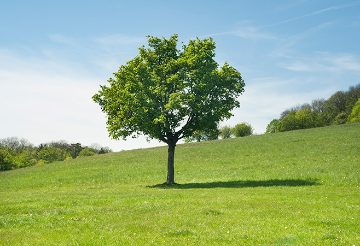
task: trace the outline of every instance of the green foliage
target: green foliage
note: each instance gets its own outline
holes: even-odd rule
[[[347,122],[348,116],[346,112],[342,112],[338,114],[334,119],[332,123],[333,124],[335,125],[344,124]]]
[[[220,130],[220,135],[222,139],[232,138],[231,137],[231,127],[229,126],[223,126]]]
[[[0,171],[7,170],[11,170],[17,168],[16,159],[15,160],[16,155],[15,151],[10,148],[6,147],[0,147],[0,162],[1,166],[0,167]]]
[[[325,112],[326,113],[333,119],[342,112],[344,112],[346,108],[346,93],[342,91],[339,91],[334,94],[327,100],[324,102],[324,106]]]
[[[120,67],[114,78],[109,79],[110,86],[101,86],[101,90],[93,96],[93,100],[100,105],[103,112],[107,114],[108,119],[107,123],[110,136],[115,139],[124,138],[131,136],[135,137],[140,134],[163,141],[167,143],[187,137],[191,137],[198,132],[210,132],[217,129],[217,123],[232,116],[230,112],[234,107],[239,107],[239,103],[236,99],[244,90],[245,85],[238,71],[226,63],[219,69],[214,59],[215,42],[211,38],[190,40],[188,45],[183,45],[182,50],[176,48],[178,39],[176,34],[168,39],[148,36],[148,49],[143,46],[139,49],[140,54]]]
[[[357,103],[360,97],[360,84],[359,84],[355,86],[351,86],[347,92],[346,103],[346,112],[349,116],[350,115],[353,109],[353,108]]]
[[[168,39],[148,36],[148,47],[143,46],[139,48],[139,55],[120,67],[113,77],[108,80],[110,86],[101,86],[101,90],[93,96],[93,100],[100,105],[101,109],[107,116],[107,128],[110,136],[114,139],[136,137],[141,134],[150,139],[157,139],[168,144],[168,174],[166,183],[174,184],[174,153],[177,142],[181,139],[203,138],[203,134],[216,132],[219,121],[232,117],[231,110],[241,105],[236,99],[243,93],[245,84],[240,74],[237,70],[226,63],[221,68],[214,59],[215,53],[215,43],[212,38],[191,40],[178,51],[177,46],[178,38],[175,34]]]
[[[185,142],[188,143],[195,141],[198,142],[203,141],[207,141],[216,140],[219,138],[219,134],[220,134],[218,129],[216,129],[206,132],[202,132],[196,131],[193,135],[193,136],[185,138]]]
[[[167,148],[162,147],[120,152],[74,159],[51,165],[45,165],[0,173],[0,245],[201,245],[359,245],[359,205],[360,158],[359,153],[360,123],[247,137],[178,145],[177,162],[178,185],[171,186],[155,185],[163,181],[163,169]]]
[[[295,116],[296,114],[296,112],[295,111],[291,111],[291,113],[280,121],[277,125],[275,129],[275,132],[281,132],[295,130],[299,129],[299,125],[298,121]]]
[[[46,164],[51,163],[57,161],[61,161],[65,160],[66,156],[66,152],[60,149],[48,146],[44,146],[37,154],[38,158],[44,161],[42,162]]]
[[[266,133],[274,132],[274,127],[276,132],[281,132],[293,130],[313,128],[314,127],[322,127],[332,125],[337,125],[351,122],[350,121],[350,115],[360,95],[360,83],[356,86],[351,86],[348,91],[339,91],[335,93],[327,100],[322,99],[314,100],[312,101],[311,105],[306,103],[302,105],[300,105],[287,109],[280,114],[279,122],[276,122],[276,119],[269,123]]]
[[[276,127],[279,122],[279,120],[277,119],[273,119],[267,126],[265,134],[266,133],[275,133]]]
[[[297,112],[296,111],[295,118],[297,122],[297,125],[299,129],[304,129],[311,128],[315,127],[316,123],[316,113],[311,111],[309,108],[305,108]]]
[[[352,112],[348,118],[347,123],[353,123],[360,122],[360,97],[357,102],[354,107],[353,106]]]
[[[78,156],[79,157],[92,156],[98,153],[97,152],[95,149],[89,148],[83,148],[80,152]]]
[[[12,170],[14,169],[37,165],[46,164],[58,161],[62,161],[78,157],[79,156],[88,156],[98,154],[110,153],[112,149],[95,144],[98,149],[82,147],[80,143],[74,144],[69,144],[64,141],[53,142],[45,144],[41,144],[37,147],[35,147],[25,139],[20,139],[13,137],[12,138],[0,139],[0,171]]]
[[[73,158],[75,159],[80,153],[83,149],[83,148],[80,143],[75,143],[77,144],[71,144],[69,148],[69,151],[72,157]]]
[[[253,130],[252,126],[248,123],[242,123],[235,125],[231,130],[232,134],[236,137],[241,137],[248,136],[252,135],[253,131]]]

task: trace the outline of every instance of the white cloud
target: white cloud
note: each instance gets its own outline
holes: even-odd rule
[[[211,37],[223,35],[229,35],[238,37],[246,39],[251,39],[256,40],[265,39],[269,40],[270,39],[276,39],[278,38],[274,35],[266,32],[260,31],[260,28],[255,27],[251,26],[241,26],[232,31],[223,32],[219,33],[215,33],[201,36],[199,38]]]
[[[358,5],[360,4],[360,1],[356,1],[354,2],[348,3],[337,5],[336,5],[329,7],[316,11],[300,16],[290,19],[286,20],[276,23],[263,26],[262,28],[275,26],[290,22],[292,22],[301,19],[311,16],[320,14],[326,12],[339,9],[346,8]]]
[[[324,62],[327,62],[332,65],[332,68],[338,71],[344,71],[348,70],[349,71],[353,71],[360,72],[360,64],[354,56],[350,54],[338,54],[340,55],[325,57],[323,58]]]
[[[125,45],[142,44],[146,43],[146,37],[134,37],[117,34],[113,35],[95,38],[95,42],[105,46],[114,46]]]
[[[286,64],[281,64],[279,65],[287,69],[294,71],[306,71],[308,72],[314,69],[308,65],[310,64],[307,64],[297,61],[294,62]]]
[[[48,37],[53,41],[58,43],[69,44],[73,44],[73,41],[69,38],[66,37],[61,34],[49,34]]]
[[[279,66],[285,68],[289,70],[300,72],[337,72],[335,73],[344,72],[360,72],[360,62],[356,58],[356,57],[350,54],[337,54],[321,53],[317,52],[313,57],[288,57],[288,60],[293,60],[291,61],[279,63]]]
[[[247,122],[251,124],[254,129],[254,133],[261,134],[265,132],[267,126],[273,119],[278,118],[283,111],[298,104],[311,103],[312,100],[320,98],[327,98],[337,90],[332,85],[326,85],[318,87],[311,86],[315,83],[313,78],[304,79],[297,77],[286,79],[274,77],[263,77],[261,78],[253,78],[246,82],[245,92],[238,98],[241,106],[233,111],[234,116],[228,120],[221,123],[221,126],[226,125],[234,126],[235,125],[242,122]],[[307,91],[295,89],[300,85],[304,88],[308,88]]]
[[[245,26],[247,27],[241,27],[234,31],[233,31],[229,33],[235,36],[247,39],[277,39],[277,37],[275,35],[260,31],[260,29],[255,27],[249,26]]]
[[[161,145],[158,141],[146,142],[145,138],[131,139],[126,142],[111,140],[108,136],[105,116],[98,105],[92,101],[92,96],[100,89],[99,84],[103,84],[95,73],[81,71],[71,63],[65,64],[61,61],[20,56],[10,51],[1,50],[0,55],[0,90],[2,94],[0,98],[0,104],[5,105],[2,109],[2,117],[0,133],[0,139],[14,136],[28,139],[31,143],[38,144],[51,141],[64,140],[71,142],[79,142],[86,146],[92,143],[98,143],[103,146],[108,146],[114,150],[142,148]]]

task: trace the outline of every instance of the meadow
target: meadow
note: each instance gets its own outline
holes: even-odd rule
[[[177,145],[175,152],[175,181],[180,184],[172,186],[160,185],[166,180],[167,148],[163,147],[116,152],[9,171],[0,172],[0,245],[360,245],[360,123],[220,140]]]

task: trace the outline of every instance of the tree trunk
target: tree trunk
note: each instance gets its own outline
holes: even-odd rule
[[[167,176],[167,180],[165,184],[175,184],[174,179],[174,158],[176,143],[169,143],[168,146],[168,167]]]

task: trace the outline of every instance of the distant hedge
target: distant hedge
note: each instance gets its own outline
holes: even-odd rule
[[[356,86],[351,86],[348,91],[339,91],[335,93],[327,100],[321,99],[313,100],[311,104],[307,103],[287,109],[281,113],[279,119],[274,119],[267,125],[266,133],[271,133],[310,128],[349,123],[360,122],[360,83]]]
[[[14,137],[9,138],[0,139],[0,171],[10,170],[24,167],[51,163],[57,161],[62,161],[68,159],[72,159],[84,156],[89,156],[97,154],[102,154],[112,152],[112,150],[107,147],[102,147],[96,143],[89,147],[83,146],[79,143],[68,144],[66,141],[57,141],[38,145],[40,146],[35,146],[25,139],[21,139]]]

